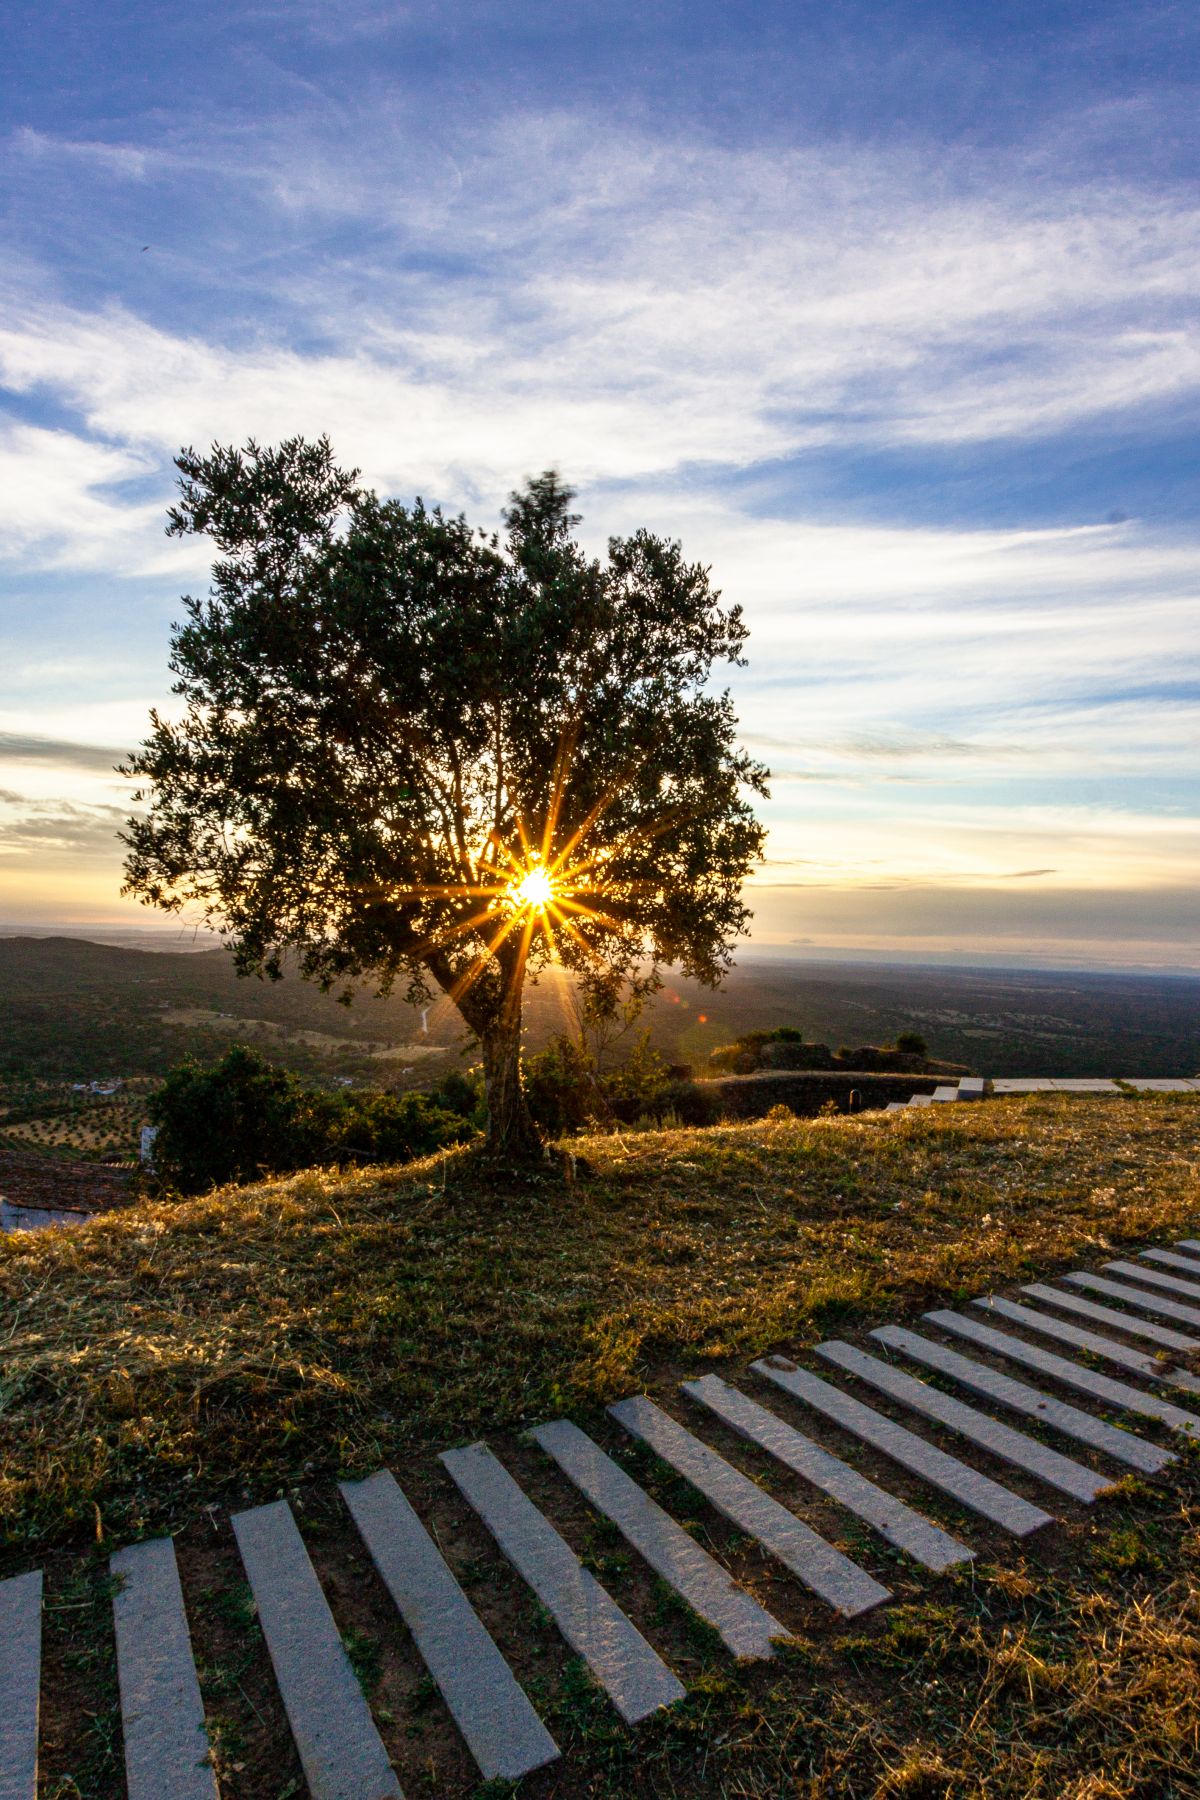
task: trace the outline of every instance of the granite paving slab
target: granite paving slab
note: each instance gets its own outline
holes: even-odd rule
[[[258,1610],[259,1620],[312,1800],[402,1800],[402,1792],[288,1504],[282,1499],[232,1516],[231,1523]]]
[[[1067,1273],[1062,1278],[1065,1282],[1097,1292],[1163,1318],[1169,1318],[1200,1328],[1200,1309],[1188,1306],[1145,1288],[1133,1287],[1082,1271]]]
[[[173,1542],[167,1536],[120,1549],[109,1562],[116,1584],[113,1608],[128,1800],[217,1800],[217,1787]]]
[[[777,1357],[752,1363],[752,1371],[771,1382],[967,1508],[1021,1537],[1054,1522],[1053,1516],[894,1421],[872,1409],[829,1382]]]
[[[531,1436],[596,1509],[615,1524],[625,1539],[690,1607],[716,1630],[735,1657],[768,1658],[773,1655],[773,1640],[792,1635],[768,1612],[610,1457],[573,1423],[561,1419],[534,1429]]]
[[[1108,1483],[1093,1471],[915,1377],[848,1344],[836,1340],[817,1345],[814,1352],[922,1416],[931,1419],[985,1449],[998,1458],[1076,1499],[1089,1504]],[[890,1336],[882,1340],[890,1344],[896,1341]]]
[[[570,1645],[583,1658],[625,1722],[632,1725],[684,1697],[684,1687],[633,1624],[484,1443],[444,1452],[440,1459],[460,1491],[482,1520],[509,1561],[538,1597]]]
[[[1114,1260],[1102,1265],[1106,1272],[1116,1273],[1123,1277],[1172,1294],[1190,1302],[1200,1301],[1200,1284],[1182,1279],[1141,1261],[1134,1263],[1122,1260]]]
[[[751,1398],[713,1374],[681,1385],[684,1393],[716,1414],[726,1425],[767,1452],[874,1527],[888,1541],[936,1573],[973,1558],[973,1552],[930,1521]]]
[[[1172,1453],[1124,1429],[1113,1426],[1093,1415],[967,1357],[946,1346],[900,1327],[883,1327],[871,1335],[984,1396],[1051,1427],[1145,1473],[1154,1473],[1174,1460]]]
[[[1147,1341],[1186,1352],[1200,1351],[1200,1337],[1195,1337],[1088,1300],[1077,1294],[1035,1283],[1024,1285],[1021,1292],[1080,1317],[1087,1318]]]
[[[1200,1417],[1155,1395],[1146,1393],[1079,1364],[958,1314],[940,1310],[923,1315],[927,1321],[1045,1374],[1095,1399],[1164,1423],[1191,1436],[1200,1435]]]
[[[38,1570],[0,1581],[0,1800],[36,1800],[38,1781],[38,1737],[41,1676],[42,1574]]]
[[[715,1508],[780,1560],[797,1578],[845,1616],[854,1617],[891,1599],[890,1591],[751,1480],[641,1394],[609,1406],[608,1413],[696,1487]]]
[[[1166,1268],[1183,1271],[1200,1282],[1200,1269],[1195,1258],[1179,1252],[1156,1247],[1152,1247],[1139,1252],[1139,1259],[1162,1265]]]
[[[515,1781],[558,1758],[558,1748],[391,1472],[382,1470],[362,1481],[339,1483],[341,1493],[374,1563],[485,1780]]]
[[[1030,1331],[1090,1352],[1151,1380],[1166,1382],[1193,1391],[1200,1392],[1200,1380],[1184,1370],[1172,1367],[1151,1354],[1114,1341],[1104,1335],[997,1296],[991,1295],[972,1300],[974,1306],[1017,1324]]]

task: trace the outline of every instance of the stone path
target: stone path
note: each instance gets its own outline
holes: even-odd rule
[[[935,1521],[946,1500],[1018,1537],[1048,1528],[1069,1506],[1098,1506],[1129,1466],[1153,1475],[1172,1464],[1172,1434],[1200,1432],[1200,1417],[1164,1398],[1163,1386],[1195,1386],[1194,1377],[1141,1347],[1196,1355],[1200,1341],[1163,1318],[1200,1328],[1200,1309],[1163,1293],[1200,1295],[1200,1238],[1177,1245],[1017,1289],[1018,1298],[980,1294],[965,1311],[933,1310],[914,1328],[884,1325],[869,1334],[869,1349],[833,1340],[815,1347],[822,1375],[781,1356],[755,1362],[745,1376],[754,1393],[714,1375],[683,1383],[680,1397],[633,1395],[608,1409],[616,1423],[816,1595],[830,1620],[889,1604],[890,1591],[871,1569],[879,1544],[910,1559],[927,1579],[974,1556],[969,1523],[960,1539]],[[731,1658],[769,1658],[787,1631],[609,1452],[571,1421],[553,1420],[528,1434],[546,1472],[537,1503],[498,1451],[481,1443],[443,1453],[445,1471],[629,1729],[685,1696],[683,1681],[573,1549],[580,1496],[617,1531],[635,1557],[716,1632]],[[339,1486],[348,1526],[356,1529],[395,1608],[395,1631],[421,1660],[482,1779],[517,1780],[556,1760],[559,1749],[510,1665],[515,1645],[488,1632],[425,1521],[388,1470]],[[291,1507],[281,1500],[236,1514],[231,1521],[310,1800],[399,1800],[402,1783],[347,1653],[335,1590],[322,1585]],[[183,1585],[170,1538],[123,1548],[112,1557],[114,1626],[128,1800],[217,1800]],[[0,1583],[0,1800],[36,1800],[42,1576],[31,1571]],[[676,1417],[672,1407],[800,1479],[799,1498],[784,1506],[751,1472]],[[905,1470],[908,1497],[902,1497],[854,1464],[865,1453]],[[1063,1346],[1121,1369],[1119,1381],[1059,1351]],[[857,1548],[853,1557],[837,1543],[839,1508]],[[930,1439],[930,1430],[952,1432],[958,1455]],[[1058,1446],[1084,1444],[1090,1466]],[[989,1471],[1015,1471],[1021,1493]],[[414,1752],[411,1781],[426,1780]],[[976,1402],[1022,1420],[1019,1428]]]
[[[984,1100],[990,1091],[994,1096],[1017,1095],[1042,1092],[1055,1092],[1079,1095],[1120,1095],[1124,1093],[1200,1093],[1200,1076],[1193,1078],[1160,1078],[1130,1077],[1104,1078],[996,1077],[992,1078],[964,1077],[957,1082],[938,1085],[932,1094],[922,1093],[912,1095],[908,1101],[892,1101],[883,1110],[889,1114],[943,1103]]]

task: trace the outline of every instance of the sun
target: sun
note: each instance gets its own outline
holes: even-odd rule
[[[511,884],[507,891],[507,897],[511,905],[518,909],[543,914],[555,899],[555,885],[549,872],[539,864],[535,864],[524,872],[520,879]]]

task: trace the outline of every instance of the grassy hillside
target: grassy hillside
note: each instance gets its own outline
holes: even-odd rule
[[[1109,1247],[1200,1225],[1199,1103],[1189,1096],[1089,1101],[1040,1097],[923,1112],[894,1122],[875,1115],[571,1140],[593,1168],[573,1186],[539,1174],[517,1185],[485,1185],[466,1150],[394,1170],[317,1172],[175,1205],[145,1204],[65,1236],[0,1238],[0,1292],[6,1325],[5,1408],[0,1428],[0,1527],[10,1545],[40,1546],[91,1525],[96,1504],[117,1533],[176,1519],[195,1481],[211,1496],[356,1467],[605,1399],[686,1368],[809,1342],[833,1327],[865,1325]]]
[[[225,1791],[241,1800],[276,1800],[288,1785],[256,1785],[245,1744],[263,1741],[278,1703],[238,1578],[225,1509],[288,1492],[346,1595],[363,1666],[375,1669],[407,1792],[468,1793],[415,1675],[406,1688],[393,1630],[345,1559],[345,1523],[332,1507],[330,1477],[389,1464],[445,1529],[463,1580],[530,1665],[530,1679],[570,1757],[528,1795],[962,1796],[1090,1800],[1194,1794],[1200,1655],[1200,1458],[1163,1483],[1124,1483],[1126,1495],[1023,1546],[970,1528],[981,1559],[966,1573],[929,1581],[892,1556],[885,1571],[898,1603],[863,1623],[839,1627],[652,1463],[626,1452],[600,1403],[644,1385],[679,1412],[676,1379],[698,1369],[741,1373],[750,1354],[801,1347],[1109,1250],[1200,1228],[1199,1101],[1184,1097],[1078,1102],[1044,1096],[900,1116],[826,1119],[598,1139],[582,1145],[592,1169],[574,1185],[546,1176],[485,1186],[468,1154],[349,1176],[319,1172],[171,1207],[149,1204],[64,1235],[0,1240],[0,1310],[7,1340],[0,1389],[0,1574],[49,1559],[51,1662],[65,1677],[48,1702],[57,1758],[71,1779],[47,1794],[113,1800],[120,1792],[105,1559],[111,1544],[160,1529],[178,1532],[186,1580],[202,1589],[195,1622]],[[571,1515],[591,1563],[689,1679],[686,1705],[632,1737],[578,1684],[554,1637],[447,1495],[433,1452],[483,1434],[544,1484],[515,1431],[561,1411],[579,1418],[707,1541],[799,1635],[777,1664],[735,1672],[581,1513]],[[842,1517],[832,1528],[855,1554],[879,1555]],[[755,1472],[789,1500],[793,1490],[760,1457]]]

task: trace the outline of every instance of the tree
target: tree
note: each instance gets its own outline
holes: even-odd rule
[[[764,840],[747,794],[765,792],[766,770],[737,748],[731,697],[706,689],[715,662],[738,662],[747,633],[738,607],[723,608],[704,567],[686,562],[679,545],[644,532],[610,540],[606,561],[589,558],[574,539],[573,493],[549,471],[512,496],[500,537],[432,509],[380,499],[337,465],[325,438],[179,455],[181,501],[169,513],[170,534],[206,533],[218,549],[208,599],[186,599],[170,656],[181,717],[151,716],[151,736],[127,764],[147,810],[127,823],[126,889],[165,909],[197,908],[229,938],[239,971],[278,978],[290,952],[304,975],[347,995],[363,980],[422,1002],[440,987],[482,1044],[491,1154],[516,1158],[541,1147],[520,1086],[520,1040],[523,982],[555,955],[579,977],[589,1006],[614,1007],[621,992],[653,992],[665,963],[715,985],[748,918],[740,887]]]

